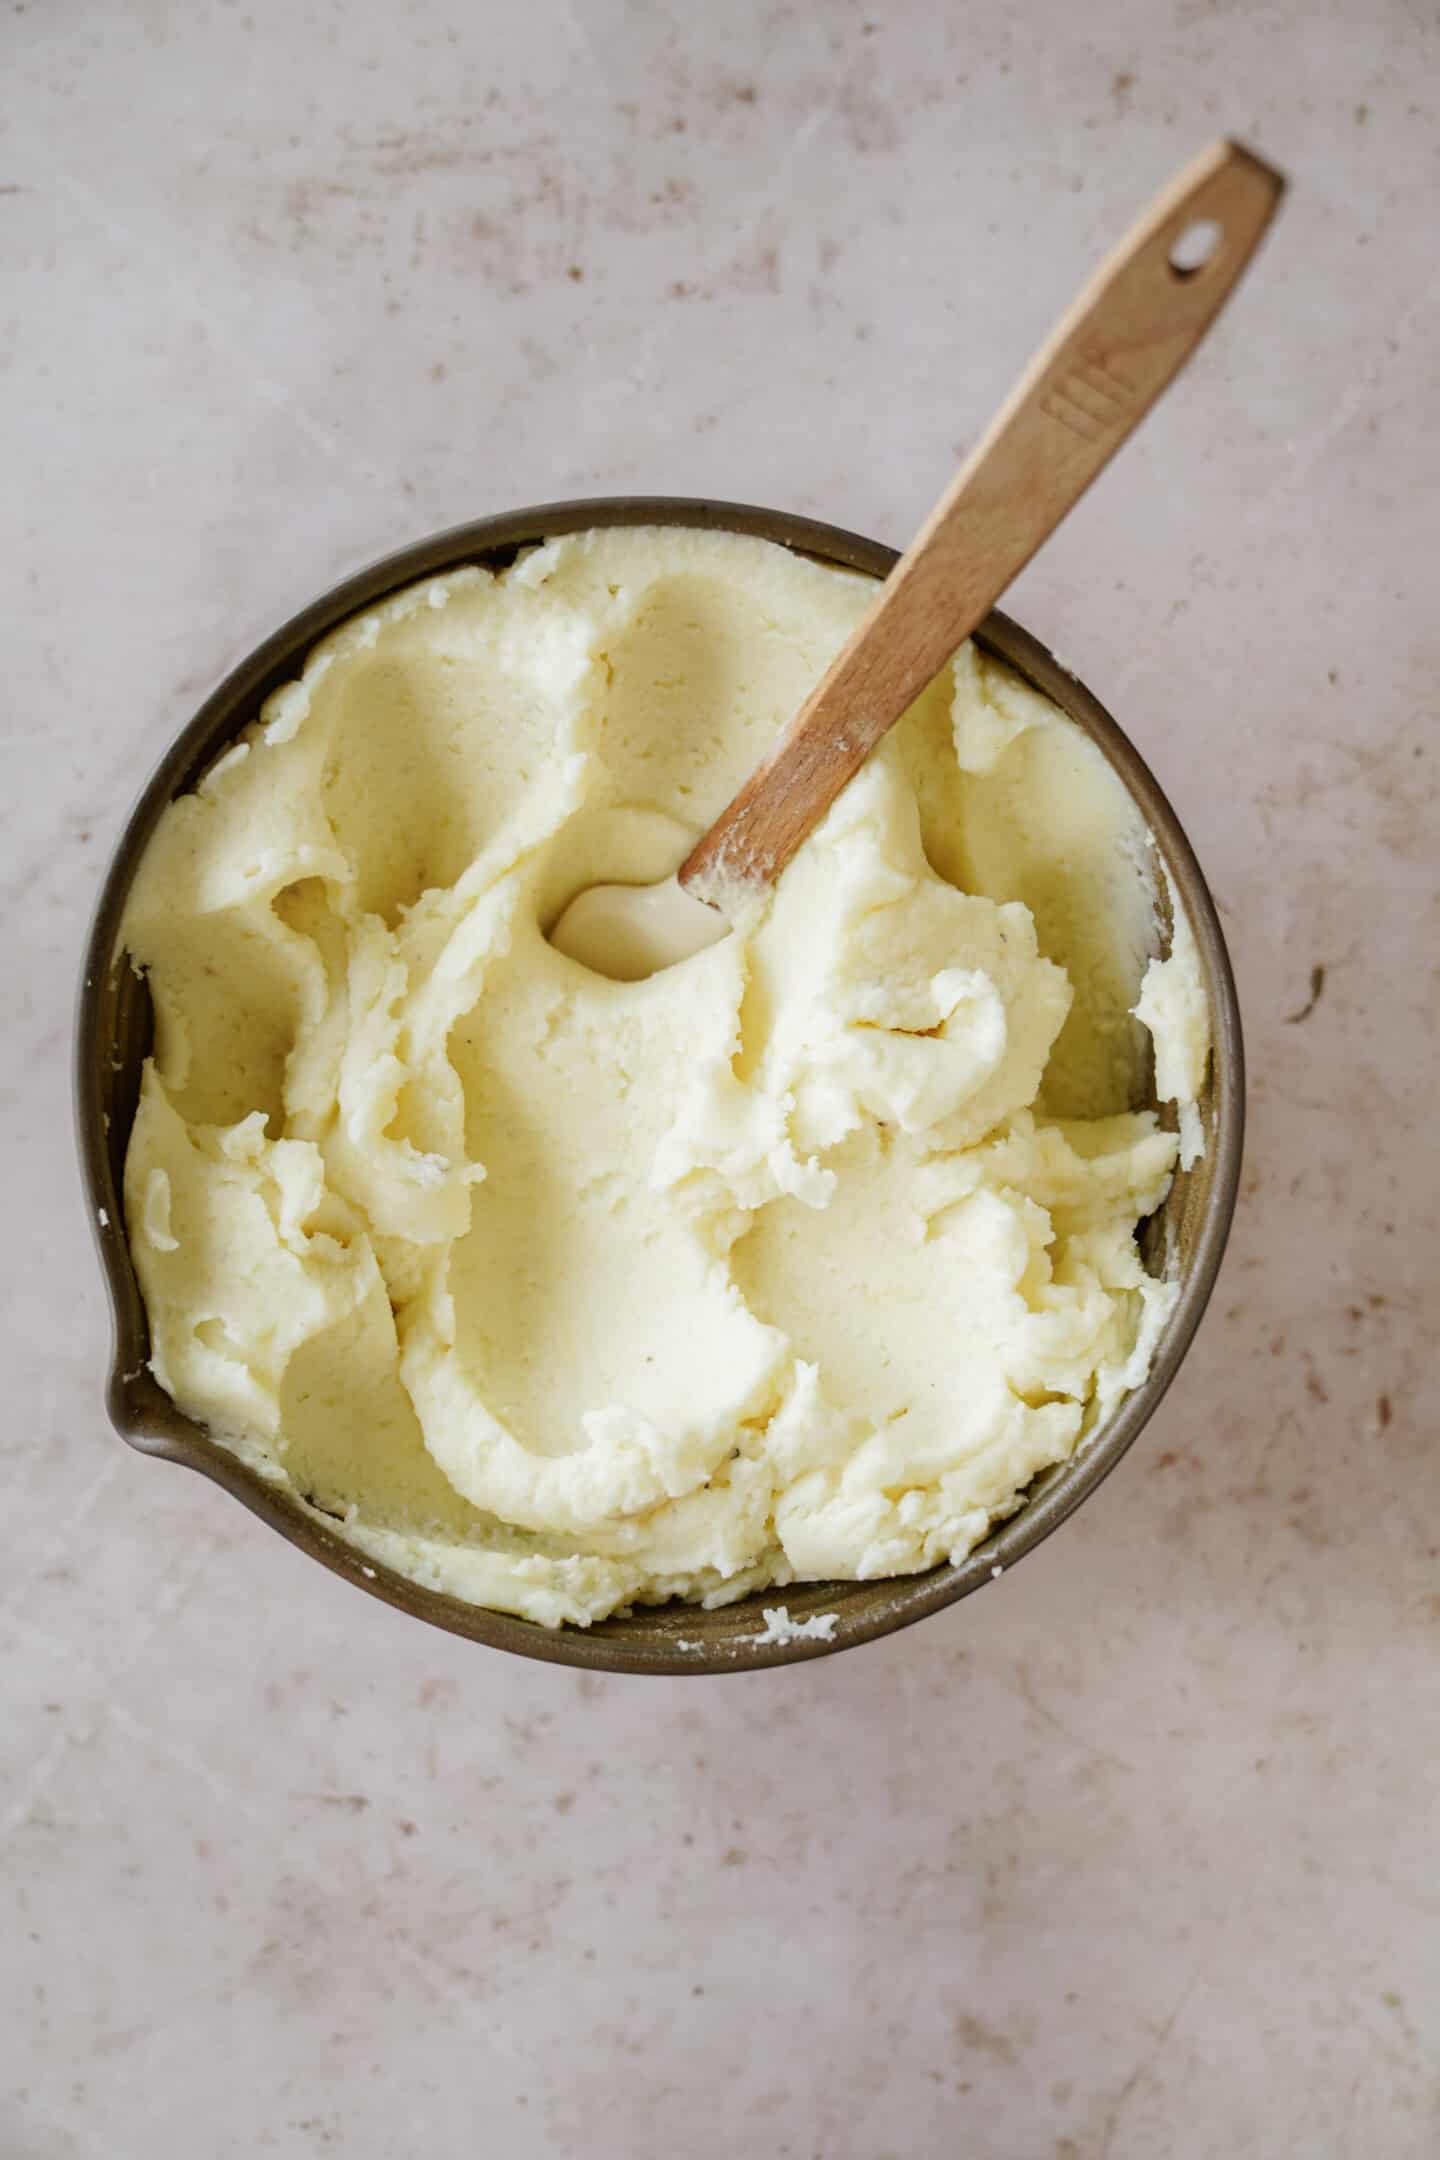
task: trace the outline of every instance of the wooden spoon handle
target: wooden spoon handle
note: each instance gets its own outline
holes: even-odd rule
[[[678,873],[682,885],[719,905],[735,888],[771,883],[881,738],[968,636],[1137,425],[1195,348],[1236,284],[1277,208],[1285,183],[1280,173],[1234,142],[1221,140],[1169,185],[1091,280],[1036,357],[786,734],[696,846]]]

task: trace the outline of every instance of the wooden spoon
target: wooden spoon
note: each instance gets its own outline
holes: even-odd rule
[[[1058,525],[1188,359],[1233,289],[1277,208],[1286,183],[1279,172],[1235,142],[1222,139],[1165,189],[1065,314],[878,593],[876,600],[776,746],[694,847],[674,878],[655,886],[598,885],[576,896],[551,930],[551,943],[570,957],[616,979],[635,980],[715,943],[775,879],[856,771]]]

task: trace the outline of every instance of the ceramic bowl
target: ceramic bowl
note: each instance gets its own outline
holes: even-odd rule
[[[961,1563],[891,1580],[789,1586],[708,1612],[686,1605],[641,1610],[631,1617],[556,1630],[438,1594],[376,1564],[344,1540],[333,1520],[257,1474],[174,1406],[150,1373],[147,1322],[125,1237],[121,1172],[152,1028],[149,992],[124,961],[117,933],[137,865],[168,802],[190,788],[274,689],[298,675],[308,650],[340,623],[399,588],[466,563],[500,567],[526,547],[568,531],[619,524],[686,525],[755,534],[831,564],[883,577],[896,559],[891,549],[843,530],[771,509],[673,497],[619,497],[538,506],[480,520],[413,544],[331,590],[274,633],[210,694],[159,765],[125,827],[103,887],[88,945],[79,1005],[76,1058],[78,1136],[83,1173],[114,1314],[115,1346],[106,1402],[115,1428],[137,1450],[189,1466],[215,1481],[293,1544],[364,1591],[421,1620],[495,1648],[582,1668],[667,1674],[732,1672],[826,1655],[904,1627],[984,1587],[1046,1539],[1115,1468],[1155,1410],[1177,1372],[1211,1292],[1232,1218],[1240,1166],[1244,1114],[1242,1045],[1234,985],[1215,905],[1176,815],[1138,752],[1093,695],[1031,635],[999,611],[991,614],[977,638],[1067,713],[1096,742],[1137,804],[1193,927],[1212,1016],[1215,1055],[1201,1110],[1207,1146],[1195,1169],[1177,1176],[1165,1208],[1141,1233],[1148,1267],[1177,1274],[1181,1290],[1145,1380],[1073,1459],[1038,1476],[1018,1510]],[[838,1615],[829,1640],[763,1641],[762,1606],[784,1603],[793,1622],[826,1612]]]

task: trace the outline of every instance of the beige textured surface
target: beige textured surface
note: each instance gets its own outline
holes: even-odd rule
[[[1433,1319],[1440,1184],[1430,1099],[1437,1030],[1436,513],[1435,14],[1418,4],[890,7],[525,5],[171,7],[29,0],[0,19],[10,113],[0,166],[6,281],[0,554],[11,588],[1,813],[13,984],[3,1052],[9,1230],[0,1813],[0,2150],[17,2158],[439,2153],[853,2156],[1431,2155],[1440,2137],[1440,1923],[1434,1882],[1440,1593]],[[107,1325],[72,1172],[63,1075],[76,948],[98,868],[142,772],[222,668],[306,594],[410,534],[520,500],[626,486],[749,495],[902,539],[1077,276],[1183,154],[1226,123],[1291,168],[1296,195],[1259,269],[1183,385],[1023,582],[1015,611],[1071,659],[1148,750],[1197,842],[1233,934],[1255,1077],[1246,1200],[1214,1310],[1167,1408],[1112,1484],[1022,1570],[907,1637],[824,1664],[711,1684],[577,1679],[424,1634],[323,1576],[197,1481],[130,1455],[106,1433],[98,1393]]]

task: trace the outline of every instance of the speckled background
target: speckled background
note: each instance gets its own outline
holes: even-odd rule
[[[1440,1519],[1434,1338],[1440,1169],[1431,1103],[1437,1037],[1436,558],[1440,18],[1427,0],[1272,4],[618,4],[221,5],[3,0],[1,562],[8,589],[1,816],[11,983],[3,1048],[8,1229],[0,1735],[0,2152],[9,2160],[448,2154],[1022,2160],[1434,2153],[1440,2149]],[[1015,590],[1014,611],[1079,667],[1149,754],[1199,847],[1234,943],[1254,1074],[1246,1195],[1217,1300],[1176,1391],[1119,1474],[1054,1541],[984,1594],[902,1638],[825,1663],[727,1681],[628,1682],[540,1669],[425,1633],[325,1576],[196,1479],[130,1455],[104,1426],[107,1320],[73,1170],[64,1067],[78,942],[104,856],[145,770],[219,673],[303,598],[409,536],[516,502],[630,487],[764,499],[902,541],[1076,281],[1181,158],[1227,125],[1291,170],[1295,195],[1251,280],[1182,384]]]

